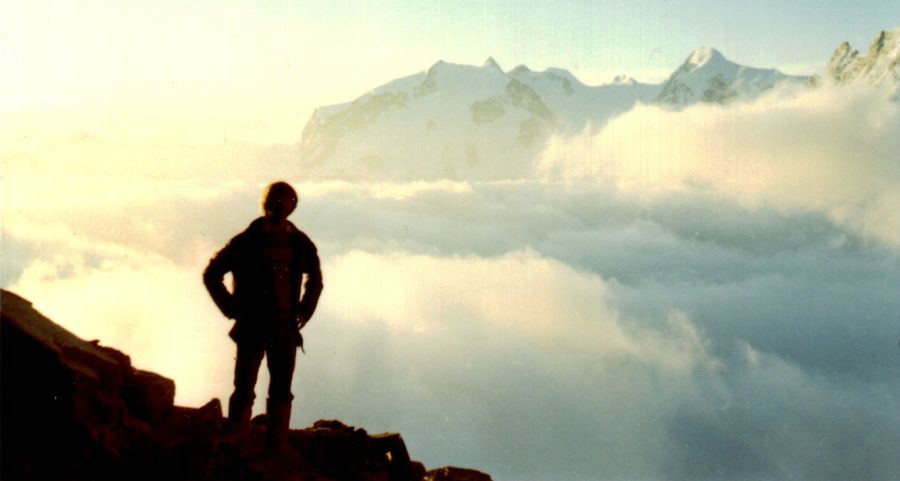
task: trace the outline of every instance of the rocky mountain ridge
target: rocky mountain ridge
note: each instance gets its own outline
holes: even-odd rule
[[[286,449],[275,454],[264,450],[264,418],[256,418],[248,433],[240,434],[227,427],[218,398],[197,409],[174,405],[175,382],[157,374],[132,368],[128,355],[94,341],[85,342],[43,316],[26,300],[6,290],[0,291],[2,377],[2,438],[0,442],[0,478],[6,481],[29,480],[148,480],[158,480],[351,481],[490,481],[490,476],[473,470],[447,467],[426,472],[423,464],[410,460],[403,438],[397,433],[372,434],[334,420],[322,420],[305,429],[289,432]]]
[[[900,28],[886,31],[882,31],[870,45],[868,52],[864,55],[852,48],[848,42],[844,42],[836,49],[827,66],[827,75],[836,82],[843,85],[862,83],[892,90],[896,99],[900,88]]]

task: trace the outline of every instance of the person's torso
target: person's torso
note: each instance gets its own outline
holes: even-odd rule
[[[287,229],[279,231],[267,230],[264,223],[255,222],[242,235],[238,252],[239,257],[233,271],[235,296],[244,311],[244,316],[272,318],[292,318],[295,314],[296,304],[299,300],[300,285],[302,277],[304,252],[301,233],[289,223]]]

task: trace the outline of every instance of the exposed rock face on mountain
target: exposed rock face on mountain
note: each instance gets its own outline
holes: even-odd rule
[[[896,96],[900,89],[900,27],[889,31],[882,31],[871,44],[867,53],[863,56],[856,50],[851,48],[848,42],[842,43],[835,51],[827,67],[828,75],[839,84],[845,84],[863,83],[883,88],[891,89]]]
[[[732,100],[751,99],[783,82],[803,83],[809,81],[809,77],[788,76],[774,69],[760,69],[738,65],[728,60],[717,50],[710,48],[702,48],[694,51],[676,71],[672,73],[663,85],[657,100],[661,103],[667,104],[686,105],[698,102],[721,103]]]
[[[0,448],[0,477],[5,481],[28,480],[247,480],[265,481],[318,480],[490,480],[487,475],[457,468],[443,468],[426,473],[421,463],[410,460],[403,439],[397,434],[372,435],[336,421],[318,421],[311,428],[290,431],[285,451],[273,454],[264,450],[264,420],[255,420],[249,432],[240,435],[227,427],[217,398],[200,408],[174,406],[175,383],[151,372],[134,369],[127,355],[94,342],[83,341],[35,311],[29,302],[7,291],[0,291],[2,377],[2,438]]]

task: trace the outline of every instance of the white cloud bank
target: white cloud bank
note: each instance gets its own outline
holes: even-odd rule
[[[330,265],[331,278],[329,288],[334,292],[353,295],[342,298],[329,297],[325,308],[333,317],[361,322],[384,322],[400,332],[413,333],[455,331],[454,337],[467,331],[480,336],[501,336],[509,341],[525,343],[545,352],[565,352],[572,356],[588,353],[598,361],[625,358],[674,373],[688,372],[699,366],[714,370],[718,362],[708,355],[702,336],[681,314],[673,313],[668,320],[669,330],[663,333],[651,330],[641,330],[620,321],[617,313],[607,305],[607,289],[604,280],[596,275],[579,272],[560,262],[542,257],[531,251],[517,251],[495,258],[468,257],[436,258],[428,256],[400,254],[375,255],[353,250]]]
[[[597,132],[587,131],[581,136],[552,138],[537,166],[540,175],[570,179],[591,179],[614,184],[622,189],[653,198],[674,192],[710,191],[749,207],[766,207],[789,213],[816,212],[825,214],[835,222],[876,241],[900,249],[900,143],[900,107],[880,91],[865,88],[825,87],[781,89],[753,102],[718,105],[701,104],[679,111],[653,106],[640,106],[610,122]]]
[[[295,385],[295,427],[332,417],[375,431],[401,431],[415,456],[432,465],[448,463],[478,467],[501,479],[844,479],[850,476],[882,480],[899,467],[889,448],[900,433],[896,387],[897,256],[890,251],[836,240],[842,232],[820,216],[743,207],[715,196],[675,191],[653,200],[595,183],[534,183],[299,184],[302,206],[293,219],[317,241],[323,255],[326,286],[320,309],[306,332],[308,354],[300,358]],[[80,335],[128,351],[137,365],[175,378],[178,402],[195,405],[230,394],[233,347],[226,335],[229,326],[208,299],[199,276],[210,254],[257,215],[259,188],[251,184],[171,184],[153,182],[129,184],[133,197],[123,191],[113,206],[95,200],[107,191],[86,192],[72,203],[19,201],[4,224],[4,263],[14,262],[3,284],[33,300],[40,310]],[[264,398],[266,377],[261,375],[259,398]]]

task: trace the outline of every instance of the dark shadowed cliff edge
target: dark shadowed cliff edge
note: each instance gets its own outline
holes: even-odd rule
[[[487,481],[490,476],[473,470],[449,467],[427,471],[420,462],[410,460],[402,437],[395,433],[372,435],[334,420],[316,422],[309,428],[289,432],[287,449],[278,455],[264,452],[264,429],[258,419],[242,443],[227,429],[218,398],[199,408],[174,406],[175,382],[157,374],[132,368],[128,355],[94,341],[85,342],[36,311],[28,301],[6,290],[0,292],[0,381],[0,478],[5,481],[28,480],[124,480],[171,481],[232,480],[275,481],[377,480],[392,481]]]

